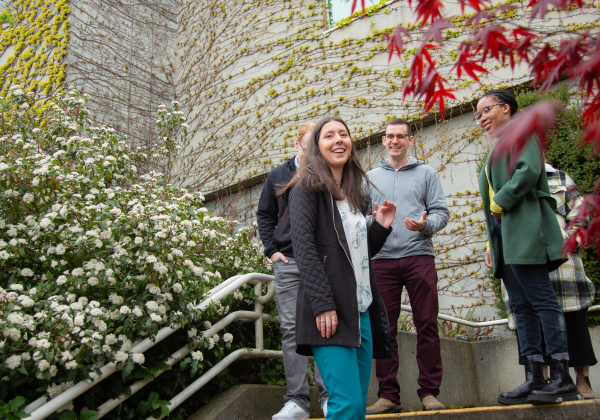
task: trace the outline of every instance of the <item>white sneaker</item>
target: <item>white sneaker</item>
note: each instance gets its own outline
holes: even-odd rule
[[[310,418],[309,412],[305,411],[294,402],[289,400],[280,411],[276,414],[272,416],[272,420],[301,420]]]
[[[322,405],[322,410],[324,417],[327,417],[327,407],[328,401],[325,401]]]

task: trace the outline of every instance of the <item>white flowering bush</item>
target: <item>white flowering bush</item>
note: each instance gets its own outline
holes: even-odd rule
[[[160,141],[152,150],[133,149],[112,128],[93,126],[85,107],[86,97],[73,88],[40,106],[32,95],[13,85],[7,98],[0,98],[0,404],[23,397],[22,406],[45,394],[51,399],[105,364],[113,361],[124,370],[63,409],[64,415],[92,410],[107,399],[127,391],[127,382],[170,367],[162,362],[169,353],[187,342],[192,351],[169,381],[181,384],[218,360],[228,348],[247,345],[254,340],[239,322],[222,335],[201,339],[202,331],[229,311],[238,307],[247,309],[254,294],[249,287],[201,314],[193,306],[221,280],[240,273],[271,270],[255,237],[255,227],[236,229],[236,222],[213,216],[203,205],[203,195],[171,186],[157,168],[170,172],[187,125],[176,103],[159,108],[157,125]],[[137,339],[154,336],[160,328],[186,324],[180,335],[141,355],[129,352]],[[108,417],[139,418],[156,409],[156,404],[141,405],[152,388],[130,400],[130,407]]]

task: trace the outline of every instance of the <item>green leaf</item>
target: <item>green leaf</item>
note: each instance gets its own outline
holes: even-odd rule
[[[153,364],[147,368],[148,370],[151,374],[155,374],[157,372],[171,369],[171,366],[170,366],[165,363],[160,362],[158,363]]]
[[[166,404],[162,404],[164,405],[161,405],[161,410],[165,416],[169,415],[169,409],[167,405]],[[169,404],[170,406],[170,403]]]
[[[59,413],[58,414],[58,419],[61,420],[77,420],[77,416],[76,413],[70,410],[64,410]]]
[[[8,403],[12,412],[17,412],[20,406],[24,404],[26,400],[23,396],[18,396],[16,397],[10,401]]]
[[[159,399],[159,394],[155,392],[152,392],[149,396],[148,402],[149,401],[158,401]]]
[[[128,377],[132,372],[135,366],[135,363],[131,361],[127,363],[123,369],[122,373],[122,377],[125,381]]]
[[[89,410],[82,413],[79,418],[81,420],[95,420],[98,418],[98,414],[97,412],[92,410]]]

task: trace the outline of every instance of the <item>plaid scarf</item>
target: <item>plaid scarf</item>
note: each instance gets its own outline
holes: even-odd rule
[[[577,311],[588,307],[592,304],[595,293],[595,288],[592,282],[585,274],[583,263],[580,252],[569,256],[567,261],[556,270],[548,274],[558,299],[559,304],[564,312]],[[583,196],[570,176],[563,172],[546,163],[546,171],[550,190],[557,203],[556,215],[565,240],[571,232],[567,232],[566,228],[569,222],[575,218],[583,201]],[[509,329],[516,329],[514,313],[511,309],[508,294],[502,283],[502,293],[508,313]]]

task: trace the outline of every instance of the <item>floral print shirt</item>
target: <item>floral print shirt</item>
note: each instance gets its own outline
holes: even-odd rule
[[[360,211],[356,211],[345,201],[336,201],[337,206],[340,213],[343,224],[344,232],[347,239],[350,251],[350,257],[354,270],[357,286],[357,294],[358,308],[360,312],[365,312],[369,307],[373,299],[370,285],[369,264],[367,238],[367,229],[366,220]]]

